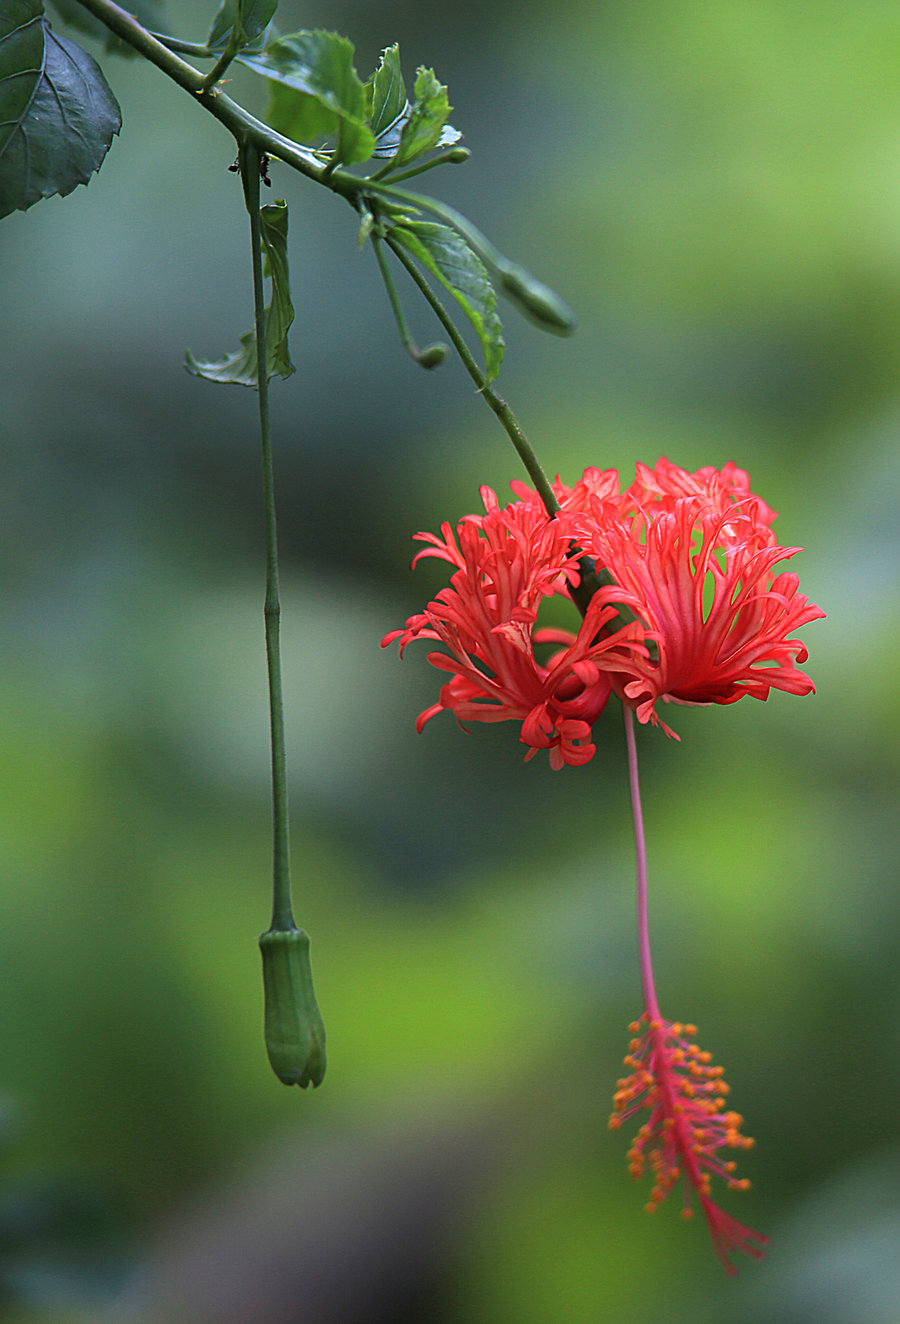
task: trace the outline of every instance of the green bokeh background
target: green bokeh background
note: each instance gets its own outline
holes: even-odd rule
[[[413,732],[440,679],[415,648],[400,662],[377,644],[441,584],[439,565],[408,571],[412,533],[477,508],[480,483],[504,492],[521,470],[508,442],[455,363],[423,374],[400,351],[371,254],[356,252],[354,214],[275,164],[272,193],[290,202],[296,378],[274,386],[297,914],[312,936],[317,991],[329,1032],[329,1077],[316,1094],[281,1088],[263,1058],[257,936],[268,922],[269,828],[260,505],[253,393],[189,378],[182,352],[219,357],[251,323],[246,228],[227,135],[152,69],[104,56],[125,128],[91,186],[3,221],[0,783],[0,1126],[0,1303],[16,1324],[132,1319],[150,1324],[279,1324],[371,1321],[896,1324],[900,1294],[900,988],[898,984],[898,439],[900,435],[900,9],[881,0],[628,0],[424,6],[282,2],[280,27],[331,26],[352,37],[363,77],[397,38],[407,67],[435,65],[473,158],[427,182],[575,306],[581,329],[570,342],[544,336],[507,309],[508,358],[500,382],[547,467],[571,481],[588,463],[631,470],[664,454],[688,469],[735,459],[778,512],[781,541],[807,548],[793,565],[828,619],[805,628],[817,696],[677,712],[681,744],[641,731],[658,986],[666,1014],[698,1022],[758,1146],[740,1161],[754,1188],[722,1204],[773,1239],[767,1260],[726,1279],[701,1224],[681,1221],[676,1195],[650,1219],[625,1167],[626,1136],[605,1129],[630,1019],[640,1010],[625,769],[617,713],[601,718],[593,763],[554,774],[541,758],[524,766],[513,726],[459,731],[448,716]],[[172,29],[202,39],[217,5],[171,3]],[[239,70],[230,91],[261,110],[259,85]],[[407,302],[420,343],[437,332],[410,294]]]

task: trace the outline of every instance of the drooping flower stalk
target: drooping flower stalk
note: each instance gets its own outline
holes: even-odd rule
[[[612,1130],[646,1108],[651,1114],[640,1128],[628,1154],[632,1176],[640,1179],[649,1163],[655,1179],[646,1208],[652,1212],[682,1177],[685,1188],[684,1216],[691,1216],[690,1193],[693,1189],[706,1218],[718,1257],[729,1273],[736,1272],[727,1255],[736,1249],[760,1259],[768,1238],[732,1218],[713,1201],[710,1194],[713,1175],[722,1178],[730,1189],[747,1190],[749,1181],[734,1177],[735,1162],[718,1157],[723,1148],[748,1149],[754,1142],[740,1133],[741,1115],[726,1108],[727,1085],[723,1080],[724,1068],[711,1065],[711,1055],[693,1042],[696,1026],[664,1020],[660,1011],[654,982],[649,935],[646,856],[633,713],[626,705],[624,711],[636,854],[638,929],[644,1012],[629,1028],[633,1036],[625,1062],[631,1073],[618,1082],[610,1125]]]
[[[645,1011],[648,1017],[655,1020],[661,1019],[656,995],[649,935],[648,878],[646,847],[634,725],[630,709],[623,707],[629,775],[629,784],[635,845],[637,918],[641,977]]]
[[[265,636],[269,690],[270,739],[273,819],[273,908],[270,928],[260,936],[265,1004],[264,1035],[270,1064],[277,1077],[286,1085],[319,1086],[326,1071],[325,1029],[315,996],[310,963],[308,934],[296,926],[292,910],[288,789],[287,784],[280,635],[280,602],[275,492],[268,395],[269,364],[259,211],[260,154],[253,144],[243,145],[238,157],[250,224],[257,356],[257,390],[260,426],[266,556]]]

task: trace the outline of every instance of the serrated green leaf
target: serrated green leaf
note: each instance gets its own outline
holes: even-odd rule
[[[384,50],[379,66],[366,85],[368,116],[375,140],[372,156],[379,159],[388,159],[396,156],[404,126],[408,120],[411,108],[408,99],[400,65],[399,46],[395,45]]]
[[[354,46],[350,41],[332,32],[316,30],[295,33],[272,42],[261,52],[251,55],[241,54],[240,62],[301,95],[293,99],[280,95],[276,109],[280,119],[281,130],[297,141],[307,140],[309,120],[328,125],[321,132],[333,133],[336,138],[333,155],[336,162],[348,164],[368,160],[374,147],[374,136],[366,123],[366,93],[353,65]],[[293,128],[285,126],[292,106],[294,110]],[[308,97],[318,103],[318,108],[310,107]]]
[[[224,50],[233,36],[236,24],[240,22],[243,32],[242,47],[251,46],[263,35],[277,8],[278,0],[225,0],[215,19],[207,43],[208,47],[215,50]]]
[[[82,7],[78,0],[52,0],[53,7],[63,21],[77,31],[103,41],[105,50],[125,57],[136,57],[138,53],[108,29],[96,18]],[[164,16],[164,0],[129,0],[127,8],[143,26],[153,31],[164,31],[166,26]]]
[[[22,91],[33,76],[30,48],[34,37],[30,30],[24,84],[21,70],[7,69],[0,90],[0,118],[4,123],[5,140],[0,147],[0,218],[18,209],[25,210],[43,197],[68,194],[79,184],[87,184],[92,174],[98,170],[121,123],[119,108],[94,59],[75,43],[56,35],[43,19],[43,60],[26,107],[21,109]],[[17,2],[12,12],[33,10],[33,5]]]
[[[464,310],[479,338],[484,359],[486,382],[492,382],[499,372],[505,348],[494,289],[484,265],[460,235],[449,227],[433,222],[413,221],[389,231],[391,237],[402,244],[453,296]]]
[[[267,380],[276,375],[286,378],[295,372],[288,349],[288,332],[294,318],[294,310],[291,302],[287,253],[288,210],[285,202],[280,201],[260,208],[261,242],[266,261],[266,273],[272,280],[272,298],[265,310]],[[255,330],[241,336],[241,348],[219,361],[199,361],[187,350],[185,366],[190,373],[212,381],[257,387],[258,352]]]
[[[409,105],[400,63],[399,44],[383,50],[379,65],[366,84],[367,119],[377,140],[406,113]]]
[[[445,123],[452,108],[449,104],[446,87],[439,83],[432,70],[420,67],[417,71],[413,105],[403,126],[394,162],[395,166],[406,164],[439,145],[451,145],[459,140],[461,134]]]

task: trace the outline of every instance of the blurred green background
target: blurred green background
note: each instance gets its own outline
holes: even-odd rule
[[[779,516],[780,541],[809,549],[792,564],[829,618],[804,630],[817,696],[677,712],[681,744],[641,731],[657,977],[665,1014],[698,1022],[758,1146],[740,1161],[754,1188],[721,1203],[773,1239],[766,1261],[725,1278],[701,1222],[680,1220],[677,1194],[650,1219],[626,1170],[627,1136],[606,1131],[610,1100],[640,996],[633,919],[632,849],[618,713],[603,715],[592,764],[553,774],[542,757],[525,765],[513,725],[460,732],[448,716],[413,732],[441,679],[416,648],[401,663],[378,643],[441,584],[439,566],[409,571],[410,535],[478,508],[477,487],[523,476],[508,442],[455,363],[426,375],[401,353],[371,253],[357,253],[353,213],[275,164],[272,193],[290,201],[296,378],[274,385],[297,917],[311,933],[317,990],[329,1033],[329,1077],[316,1094],[285,1090],[269,1072],[262,1045],[258,935],[268,923],[269,827],[260,504],[254,394],[189,378],[182,353],[218,358],[251,323],[245,224],[228,136],[153,69],[103,56],[125,127],[91,186],[3,221],[0,795],[0,1308],[18,1324],[104,1320],[199,1324],[387,1321],[896,1324],[900,1294],[900,1030],[897,771],[898,441],[900,434],[900,8],[882,0],[628,0],[424,5],[282,1],[281,31],[321,24],[351,36],[363,78],[389,43],[445,81],[472,160],[426,181],[575,306],[581,329],[570,342],[543,335],[507,309],[508,358],[500,382],[548,469],[572,482],[585,465],[740,463]],[[171,29],[202,40],[217,4],[171,3]],[[261,87],[239,70],[230,91],[262,110]],[[420,344],[438,332],[410,294],[407,303]]]

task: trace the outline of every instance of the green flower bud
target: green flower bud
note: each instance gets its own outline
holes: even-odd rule
[[[448,348],[445,344],[438,342],[416,351],[413,356],[418,365],[426,369],[433,369],[444,362],[448,353]]]
[[[311,1083],[315,1088],[323,1080],[326,1068],[325,1029],[315,998],[309,954],[310,941],[305,931],[294,928],[286,931],[269,930],[258,939],[262,954],[265,1003],[265,1041],[270,1064],[277,1077],[287,1085],[297,1084],[304,1089]]]
[[[573,313],[552,289],[536,279],[521,266],[510,264],[499,271],[500,286],[510,299],[528,316],[545,329],[560,335],[569,335],[575,330],[576,321]]]

